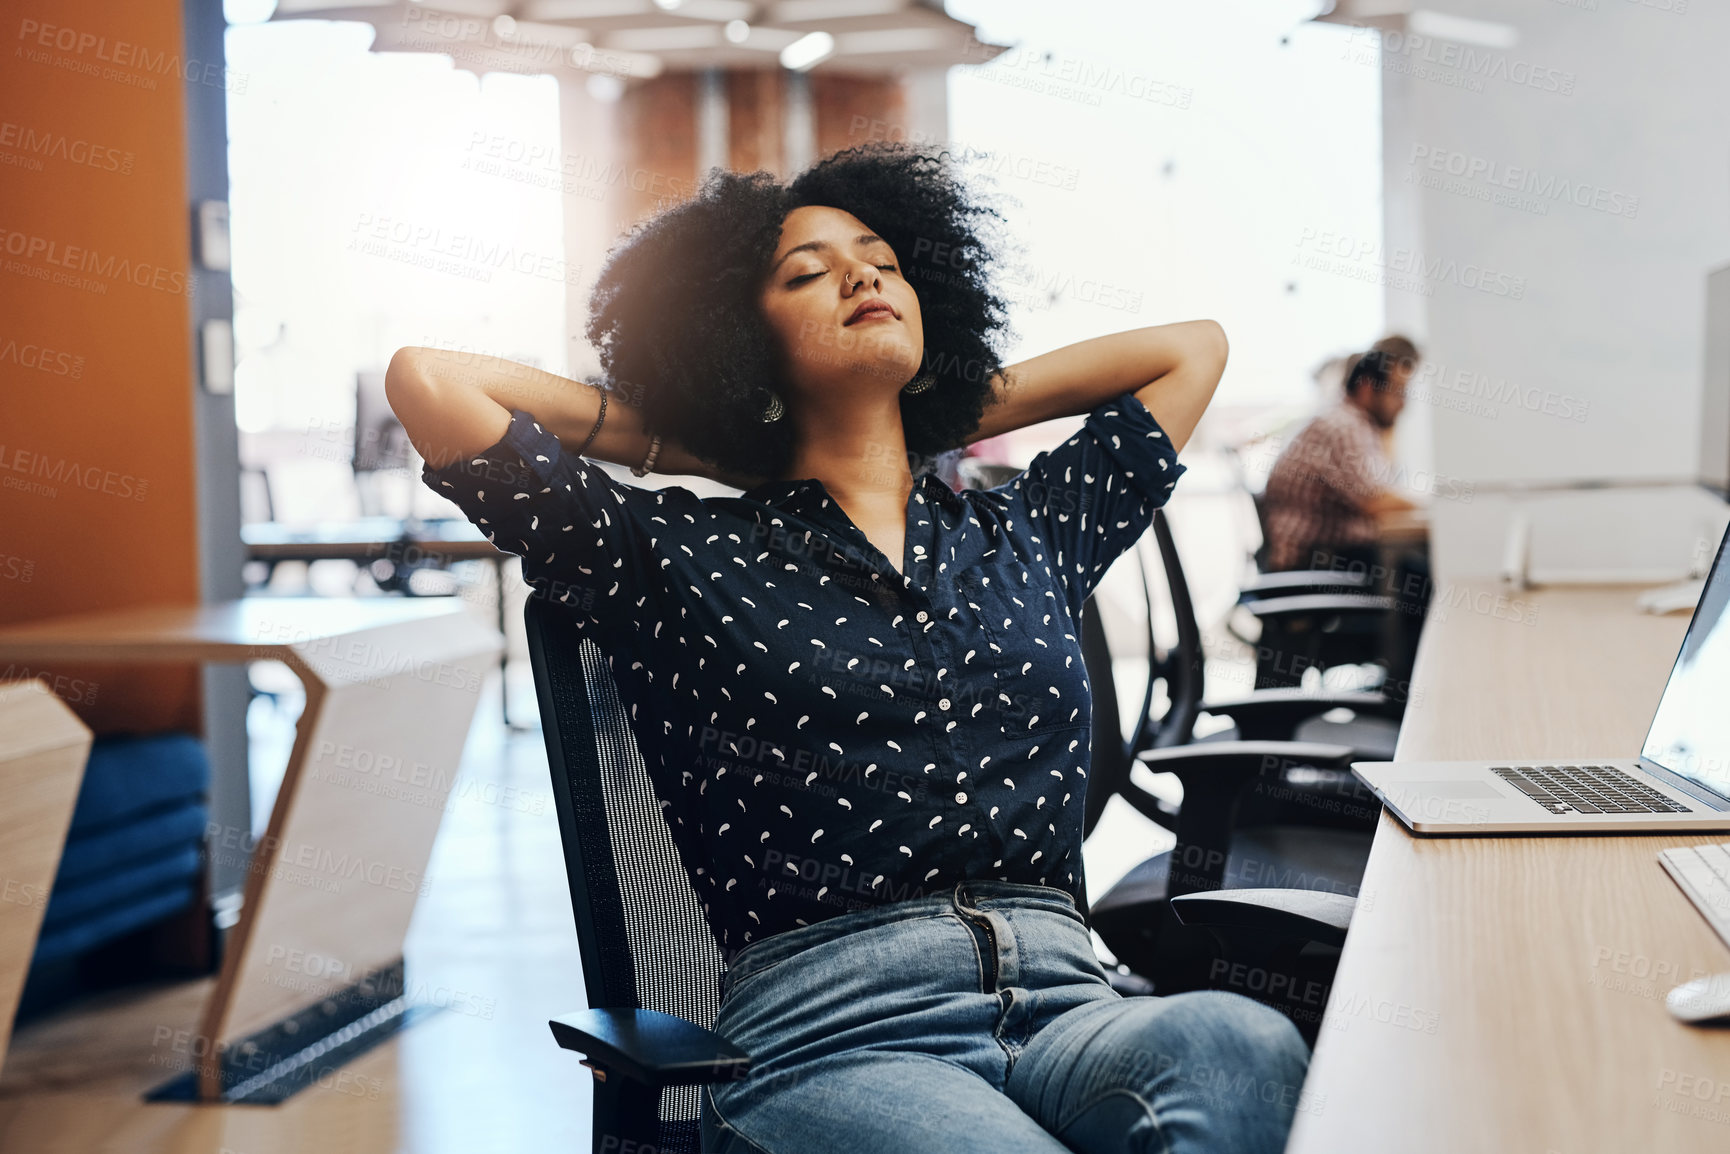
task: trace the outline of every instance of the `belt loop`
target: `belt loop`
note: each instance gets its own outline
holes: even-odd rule
[[[951,898],[958,907],[971,907],[970,895],[967,890],[967,883],[965,878],[956,883]]]

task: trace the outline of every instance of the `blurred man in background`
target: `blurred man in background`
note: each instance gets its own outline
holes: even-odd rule
[[[1342,399],[1299,431],[1280,454],[1268,476],[1263,504],[1269,542],[1268,563],[1270,570],[1360,567],[1366,570],[1377,562],[1378,515],[1414,508],[1414,504],[1390,487],[1393,472],[1386,441],[1405,403],[1406,388],[1419,360],[1414,344],[1396,335],[1385,339],[1349,364]]]
[[[1280,454],[1267,478],[1264,501],[1269,570],[1320,569],[1367,574],[1374,591],[1391,595],[1393,608],[1385,638],[1390,679],[1402,683],[1410,672],[1431,592],[1427,554],[1411,550],[1394,559],[1384,559],[1380,545],[1380,517],[1417,507],[1394,488],[1390,435],[1406,400],[1406,390],[1421,358],[1415,345],[1403,335],[1387,337],[1347,364],[1343,398],[1297,433]]]

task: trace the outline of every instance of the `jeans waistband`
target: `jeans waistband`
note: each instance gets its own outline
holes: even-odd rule
[[[735,955],[723,979],[730,986],[759,971],[807,949],[854,932],[907,919],[932,916],[965,907],[984,910],[1014,906],[1019,908],[1042,909],[1069,915],[1083,928],[1086,923],[1069,891],[1037,884],[980,879],[962,881],[950,890],[854,911],[770,936],[748,946]]]

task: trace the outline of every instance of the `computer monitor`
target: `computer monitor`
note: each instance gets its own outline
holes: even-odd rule
[[[1730,533],[1726,531],[1641,751],[1642,757],[1730,799],[1730,653],[1730,568],[1725,559],[1725,545]]]
[[[410,444],[405,431],[389,404],[385,389],[385,373],[381,371],[362,371],[357,373],[356,410],[354,437],[353,468],[356,473],[407,469],[410,462]]]

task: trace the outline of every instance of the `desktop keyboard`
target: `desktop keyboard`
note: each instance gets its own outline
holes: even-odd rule
[[[1675,801],[1624,772],[1609,766],[1494,766],[1491,771],[1551,813],[1642,813],[1691,812],[1690,808]]]
[[[1666,849],[1658,854],[1660,862],[1686,895],[1726,944],[1730,946],[1730,843]]]

